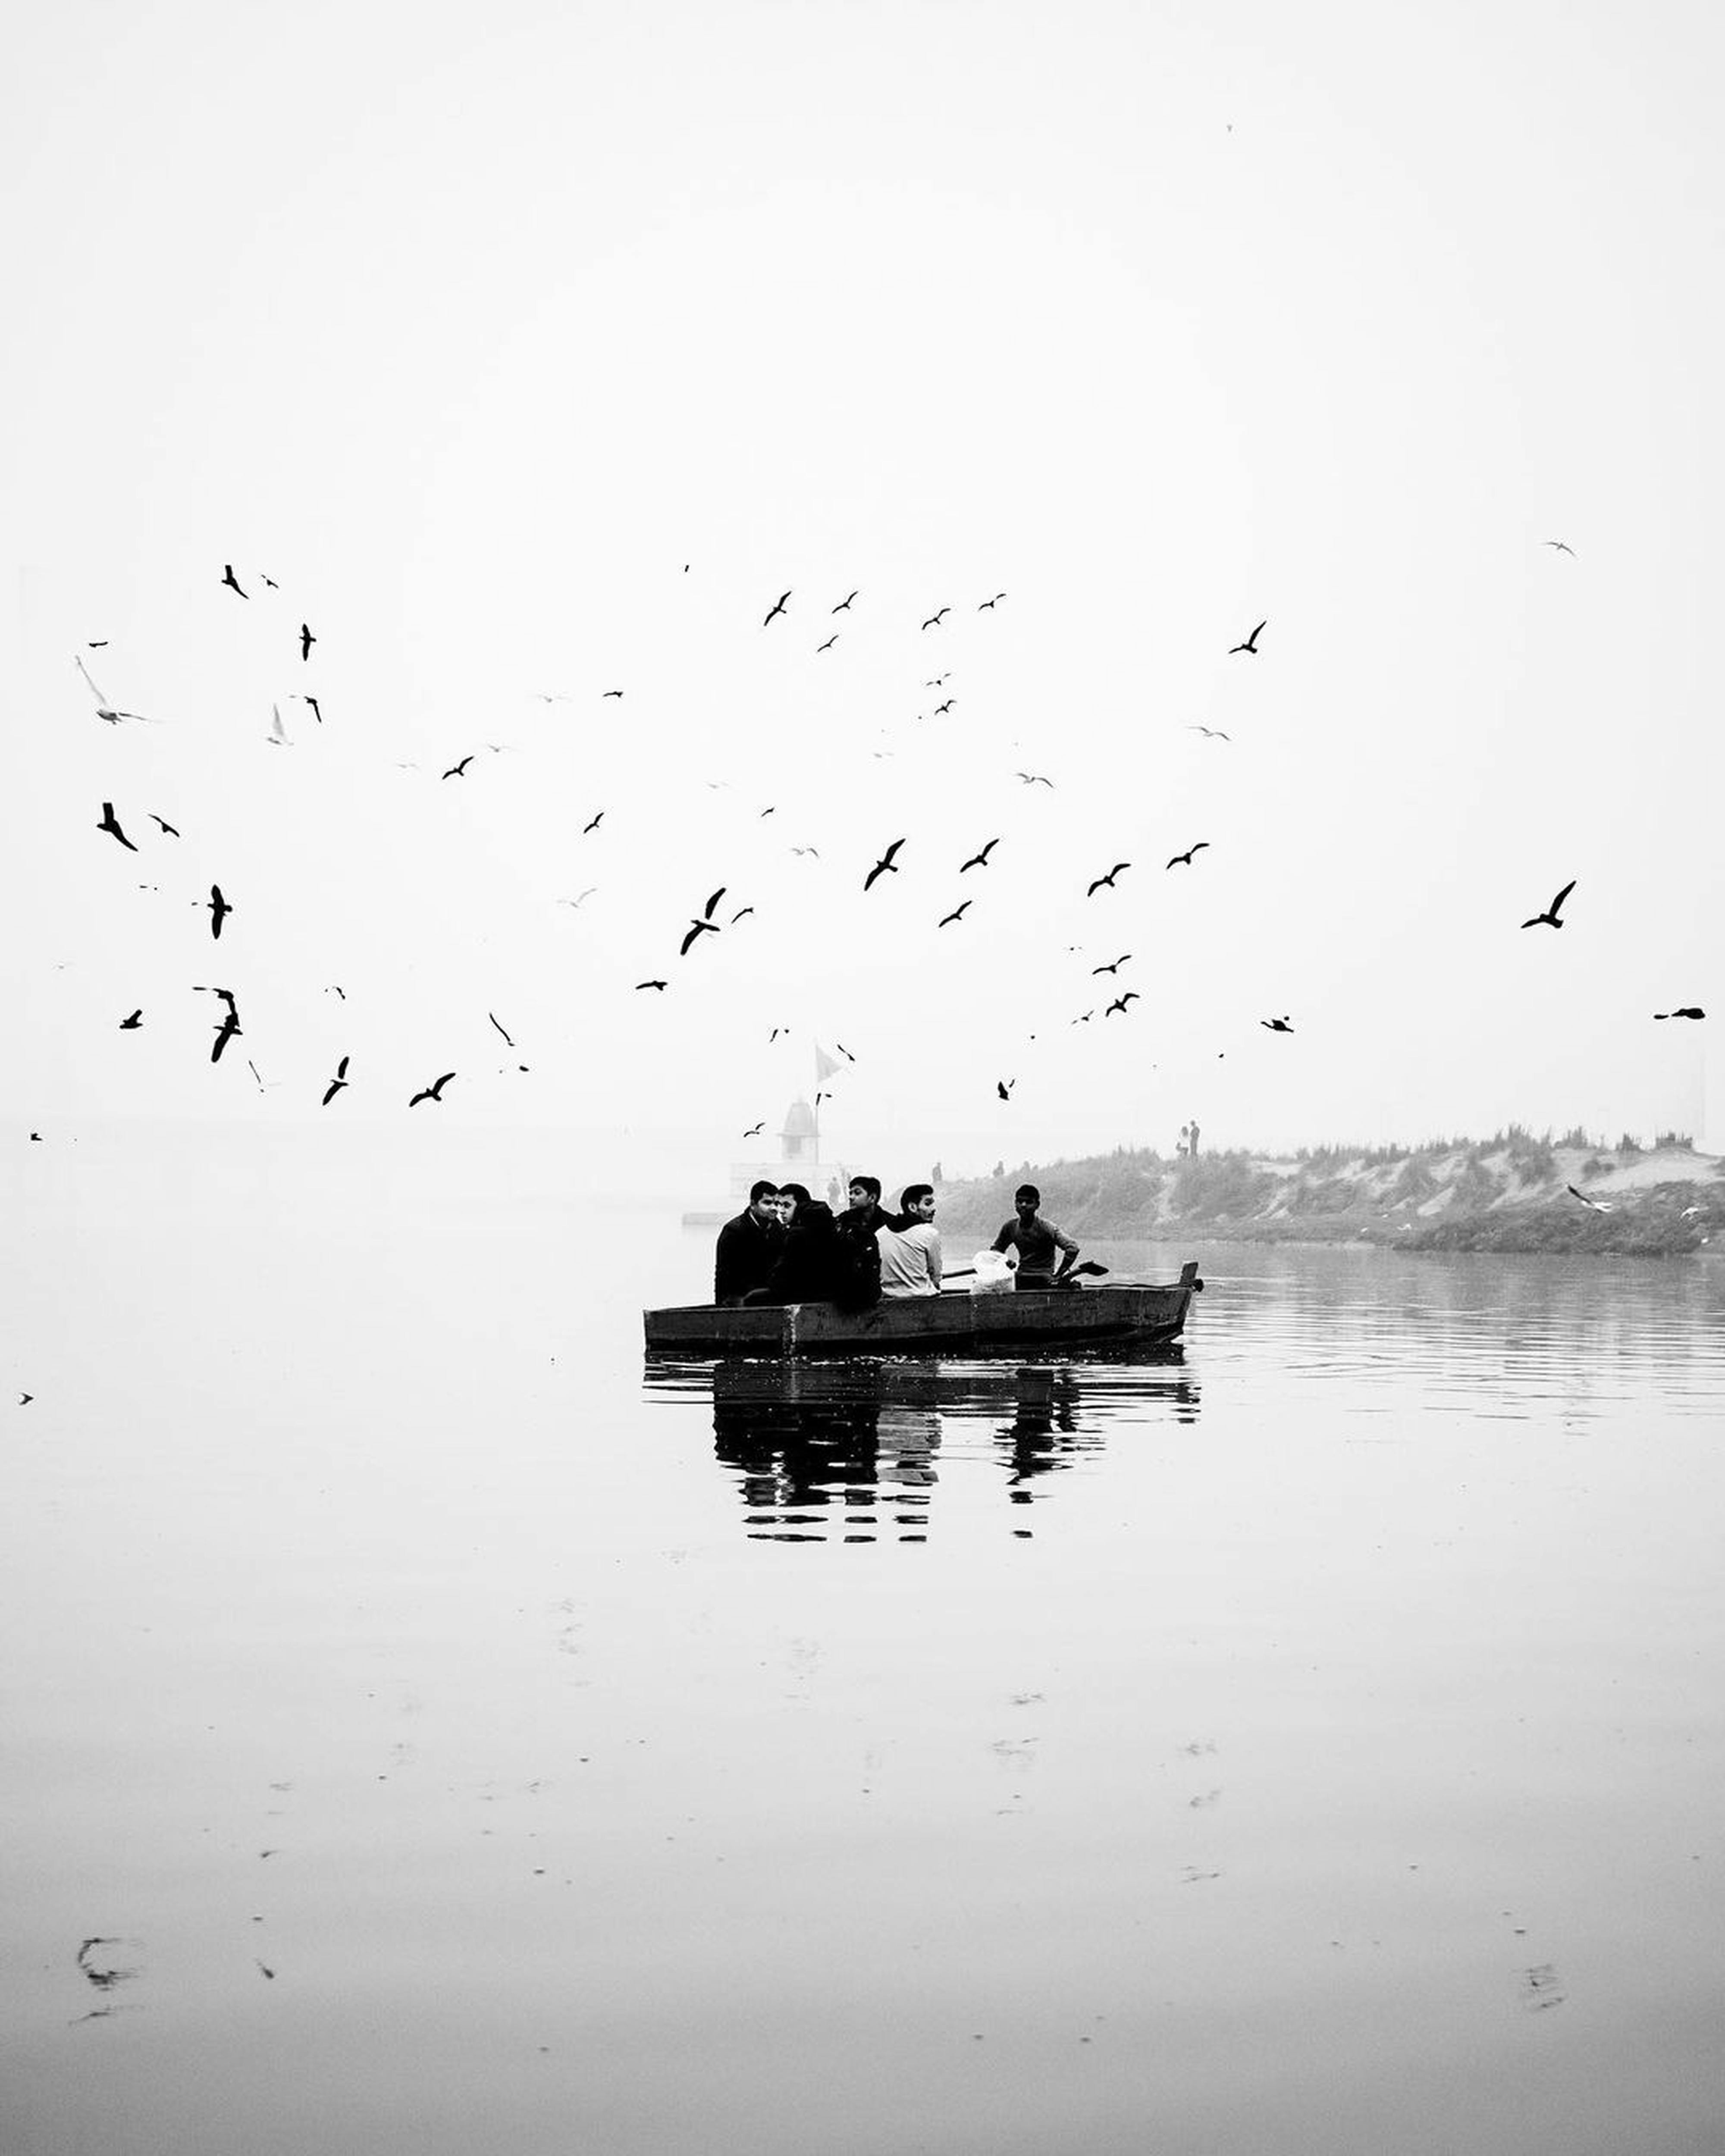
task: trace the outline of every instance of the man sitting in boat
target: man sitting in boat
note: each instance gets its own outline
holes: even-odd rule
[[[1036,1186],[1028,1183],[1019,1186],[1014,1195],[1015,1218],[1004,1224],[990,1246],[999,1253],[1016,1250],[1019,1259],[1015,1284],[1017,1290],[1046,1290],[1065,1285],[1079,1255],[1080,1245],[1063,1231],[1040,1218],[1040,1194]]]
[[[932,1184],[916,1183],[904,1188],[900,1214],[877,1230],[876,1239],[880,1255],[880,1293],[883,1300],[897,1300],[938,1295],[941,1286],[942,1262],[941,1239],[932,1223],[937,1204]]]
[[[780,1251],[765,1284],[750,1291],[745,1299],[749,1305],[831,1301],[846,1308],[861,1307],[876,1299],[877,1291],[872,1280],[865,1298],[855,1285],[855,1252],[840,1239],[831,1209],[824,1202],[811,1199],[805,1187],[793,1183],[780,1187],[780,1201],[790,1200],[791,1217]]]
[[[879,1178],[861,1173],[850,1178],[848,1189],[849,1208],[837,1217],[837,1228],[849,1260],[852,1278],[846,1284],[853,1307],[866,1307],[880,1298],[879,1230],[891,1224],[892,1217],[879,1204],[881,1187]]]
[[[752,1184],[747,1209],[721,1226],[716,1241],[713,1301],[719,1307],[741,1305],[751,1290],[764,1286],[783,1247],[784,1232],[779,1216],[778,1185],[762,1178]]]

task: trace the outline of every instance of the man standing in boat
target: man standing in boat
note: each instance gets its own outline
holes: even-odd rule
[[[1080,1245],[1063,1231],[1040,1218],[1040,1194],[1036,1186],[1028,1183],[1019,1186],[1014,1195],[1015,1218],[1003,1224],[990,1246],[999,1253],[1016,1250],[1019,1259],[1015,1283],[1017,1290],[1044,1290],[1064,1286],[1079,1255]]]
[[[739,1306],[751,1291],[763,1286],[784,1246],[784,1229],[779,1217],[778,1185],[763,1178],[752,1184],[747,1209],[722,1225],[716,1241],[713,1302],[719,1306]]]
[[[918,1183],[906,1187],[898,1218],[879,1229],[876,1238],[880,1256],[880,1291],[883,1301],[936,1296],[941,1291],[942,1259],[940,1235],[932,1224],[937,1203],[932,1184]]]

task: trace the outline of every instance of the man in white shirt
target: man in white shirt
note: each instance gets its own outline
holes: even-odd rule
[[[901,1211],[895,1220],[876,1231],[880,1255],[880,1291],[883,1301],[934,1296],[940,1292],[942,1268],[941,1238],[932,1224],[937,1203],[932,1185],[919,1183],[907,1186],[902,1194]]]

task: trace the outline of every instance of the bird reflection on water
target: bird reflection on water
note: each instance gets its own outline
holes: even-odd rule
[[[649,1361],[644,1375],[648,1394],[711,1399],[716,1458],[734,1475],[751,1539],[801,1543],[927,1542],[935,1491],[943,1478],[954,1486],[978,1466],[1004,1467],[1009,1506],[1027,1507],[1039,1493],[1034,1483],[1102,1450],[1113,1423],[1142,1425],[1147,1409],[1183,1425],[1197,1422],[1200,1393],[1177,1347],[1151,1359],[1125,1348],[1047,1363],[864,1358],[830,1361]],[[1021,1539],[1031,1532],[1019,1512],[1009,1530]]]

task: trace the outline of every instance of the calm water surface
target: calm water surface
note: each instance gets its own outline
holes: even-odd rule
[[[1091,1253],[1163,1278],[1195,1255],[1209,1284],[1176,1358],[644,1367],[639,1307],[701,1295],[711,1238],[588,1200],[556,1147],[417,1127],[383,1146],[284,1133],[18,1144],[6,1173],[4,1527],[7,2049],[0,2123],[7,2156],[634,2152],[1702,2152],[1725,2133],[1725,1281],[1712,1268],[1136,1245]]]

